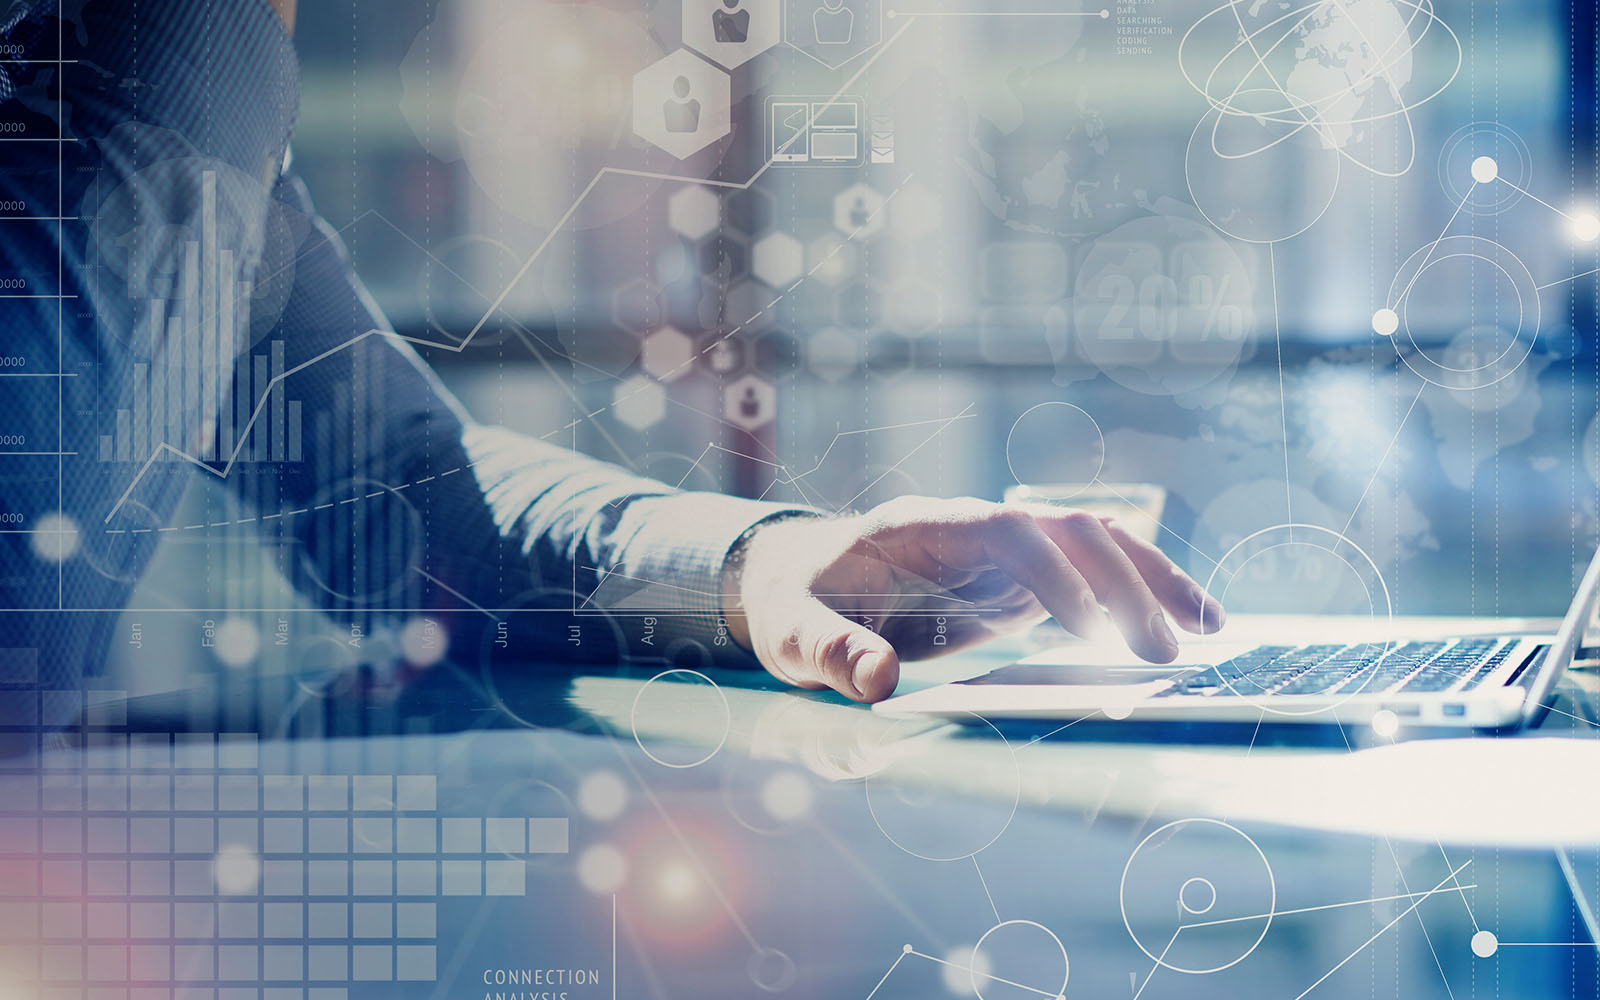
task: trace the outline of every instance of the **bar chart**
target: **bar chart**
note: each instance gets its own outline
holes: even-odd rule
[[[245,461],[298,462],[302,456],[302,404],[284,397],[285,344],[282,340],[268,341],[263,352],[238,355],[250,327],[251,280],[240,276],[241,261],[219,236],[217,172],[202,172],[200,239],[184,239],[171,297],[152,295],[142,306],[145,361],[131,364],[131,398],[111,412],[111,426],[98,435],[98,454],[101,462],[143,462],[162,444],[204,461]]]

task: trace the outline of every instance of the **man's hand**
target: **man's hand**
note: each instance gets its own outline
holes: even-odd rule
[[[758,528],[726,575],[724,592],[737,597],[740,606],[726,609],[731,632],[773,675],[803,688],[829,687],[857,701],[874,702],[891,695],[898,682],[900,661],[952,651],[1030,626],[1050,615],[1075,635],[1091,637],[1103,626],[1107,611],[1133,651],[1153,662],[1171,662],[1179,653],[1167,616],[1189,632],[1215,631],[1223,621],[1222,606],[1151,544],[1135,537],[1113,520],[1058,506],[906,497],[890,501],[863,515],[832,519],[788,519]]]

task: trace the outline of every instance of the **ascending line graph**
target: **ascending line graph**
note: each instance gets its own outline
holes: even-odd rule
[[[458,353],[465,350],[500,309],[600,184],[609,176],[630,177],[680,182],[728,190],[748,190],[773,166],[780,149],[743,182],[687,177],[677,174],[608,166],[602,167],[577,196],[485,310],[468,334],[456,343],[376,329],[361,333],[273,377],[239,433],[240,445],[236,445],[219,470],[200,457],[165,440],[156,445],[102,521],[110,524],[160,457],[165,453],[225,480],[243,454],[242,444],[270,401],[272,392],[282,381],[374,337],[414,346],[435,348]],[[818,103],[806,127],[811,125],[818,113],[844,94],[917,22],[911,16],[824,102]],[[855,237],[874,221],[870,217],[846,239]],[[744,325],[740,324],[718,338],[725,340]],[[887,200],[872,216],[884,211]],[[595,417],[603,408],[585,416]],[[756,313],[765,312],[776,300]]]

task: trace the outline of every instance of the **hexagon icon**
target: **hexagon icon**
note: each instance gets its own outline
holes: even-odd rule
[[[668,222],[673,231],[690,240],[698,240],[708,235],[717,228],[721,221],[720,200],[711,190],[701,185],[689,185],[674,193],[668,200]]]
[[[807,261],[812,278],[830,286],[836,286],[850,279],[859,268],[859,250],[854,244],[836,235],[830,234],[815,239],[807,246]]]
[[[772,384],[753,374],[747,374],[727,386],[724,393],[724,414],[727,420],[746,431],[754,431],[770,422],[775,415],[777,402],[776,391]]]
[[[612,410],[616,419],[623,424],[637,430],[643,430],[659,422],[665,416],[666,392],[660,384],[643,375],[634,375],[618,384],[614,390]]]
[[[701,341],[698,354],[699,361],[714,374],[726,376],[743,368],[747,362],[748,348],[743,340],[723,334],[712,334]]]
[[[781,37],[779,0],[682,0],[683,17],[682,36],[685,44],[727,69],[734,69],[761,53],[777,45]]]
[[[883,0],[785,0],[785,42],[796,50],[832,69],[836,69],[860,57],[881,43],[883,36]]]
[[[731,83],[726,73],[685,49],[678,49],[636,74],[633,83],[633,125],[635,134],[683,160],[727,135],[731,126]]]
[[[774,232],[760,239],[753,248],[752,271],[756,277],[770,286],[780,289],[784,288],[800,277],[804,269],[804,248],[794,237],[782,232]]]
[[[694,357],[694,345],[689,336],[668,325],[652,333],[643,341],[641,353],[641,366],[645,372],[662,381],[672,381],[688,371]]]
[[[835,228],[843,234],[857,238],[870,238],[882,230],[885,224],[884,197],[866,183],[857,183],[841,191],[834,199],[833,218]]]
[[[732,192],[726,199],[726,217],[731,227],[749,236],[754,236],[772,227],[776,213],[775,196],[760,188],[753,187]]]

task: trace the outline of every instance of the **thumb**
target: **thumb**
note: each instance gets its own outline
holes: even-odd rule
[[[875,702],[888,697],[897,685],[899,673],[898,656],[890,643],[872,630],[839,614],[815,598],[807,597],[798,601],[790,626],[781,633],[782,637],[771,652],[775,673],[801,686],[826,686],[856,701]]]

